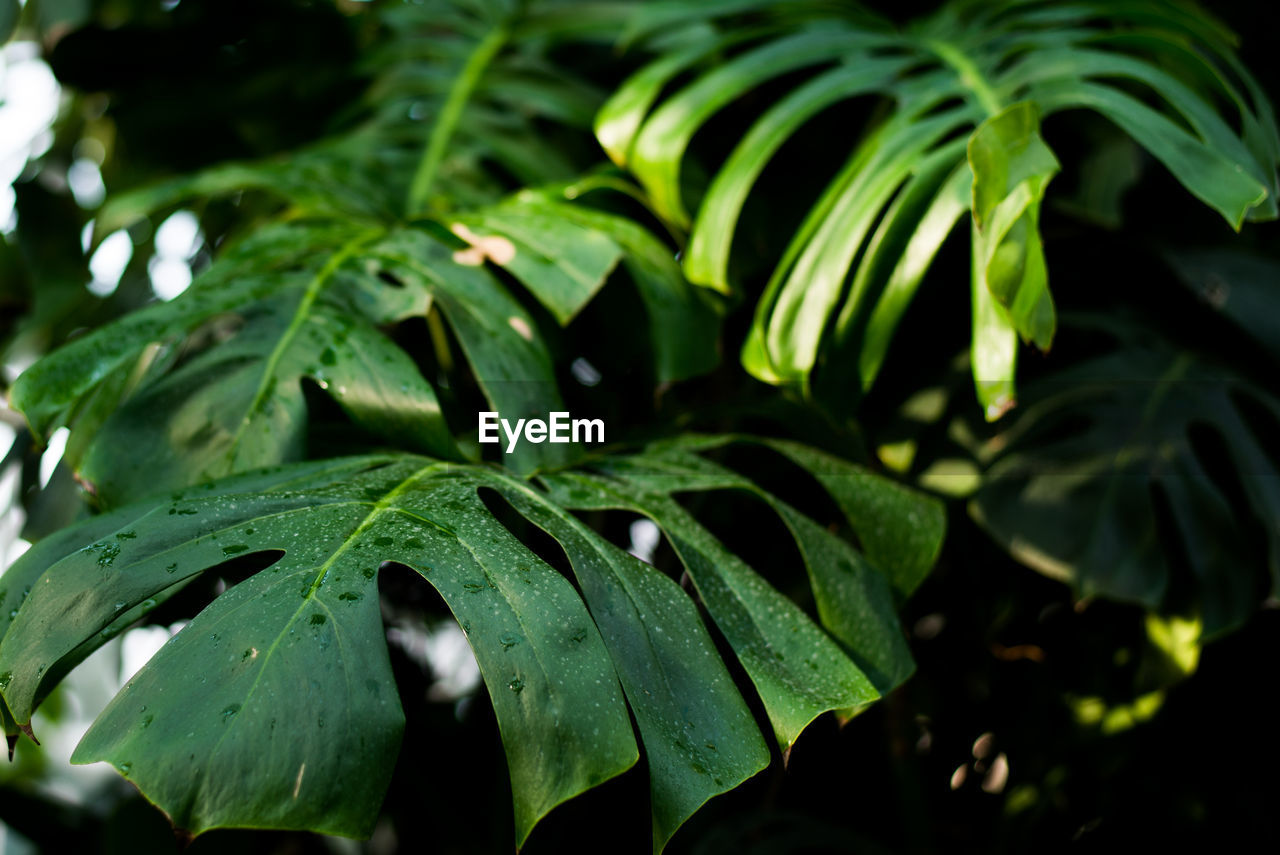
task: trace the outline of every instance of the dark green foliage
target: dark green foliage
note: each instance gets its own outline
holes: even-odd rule
[[[1198,665],[1202,643],[1240,628],[1280,586],[1276,267],[1251,223],[1276,217],[1278,136],[1271,107],[1224,26],[1190,4],[954,0],[912,20],[822,2],[497,0],[179,4],[0,1],[0,37],[38,38],[69,96],[53,146],[16,183],[18,226],[0,241],[0,342],[17,436],[0,476],[17,466],[31,549],[0,576],[0,718],[11,743],[61,704],[58,685],[91,654],[133,627],[185,625],[105,707],[75,752],[75,762],[108,761],[179,828],[218,848],[240,827],[384,837],[390,815],[405,846],[432,838],[472,852],[486,832],[458,830],[501,807],[487,845],[579,846],[606,833],[624,849],[675,846],[704,851],[841,851],[866,842],[847,805],[864,806],[869,837],[924,852],[941,838],[914,806],[945,814],[959,773],[992,777],[995,757],[940,727],[949,754],[926,760],[933,716],[999,729],[1038,746],[998,800],[1015,851],[1033,820],[1090,801],[1061,766],[1074,751],[1106,773],[1096,739],[1149,722]],[[489,692],[470,712],[436,703],[388,628],[422,627],[429,614],[461,625]],[[565,410],[608,417],[607,447],[520,443],[515,454],[484,453],[474,434],[478,410],[515,420]],[[205,236],[190,289],[166,302],[145,287],[153,228],[178,208],[193,210]],[[816,803],[843,796],[827,826],[774,812],[773,761],[831,765]],[[114,295],[87,297],[86,260],[101,239],[124,230],[136,253]],[[1009,556],[1071,585],[1089,642],[1075,674],[1047,653],[1070,612],[1066,588],[1010,569]],[[110,196],[88,219],[57,181],[96,144]],[[662,533],[650,564],[625,550],[627,524],[646,518]],[[969,503],[949,506],[852,460],[874,451],[907,481]],[[38,444],[69,427],[61,468],[40,483]],[[1212,227],[1263,252],[1191,249]],[[937,671],[878,704],[912,675],[922,648]],[[1034,696],[1029,713],[1010,713],[1011,683]],[[1036,347],[1014,393],[1020,340]],[[3,821],[26,812],[5,783]],[[1151,273],[1166,262],[1190,289]],[[910,779],[927,766],[938,792]],[[592,833],[565,828],[595,813]]]

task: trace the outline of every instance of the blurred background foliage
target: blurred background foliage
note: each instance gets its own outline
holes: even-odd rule
[[[1259,497],[1276,493],[1280,250],[1272,226],[1247,224],[1237,235],[1109,126],[1051,118],[1043,131],[1065,164],[1041,220],[1063,327],[1051,353],[1025,356],[1020,407],[993,426],[984,421],[962,361],[968,330],[947,320],[968,312],[968,289],[951,287],[947,272],[969,269],[964,235],[949,239],[898,334],[880,380],[848,423],[747,378],[730,357],[711,375],[653,394],[640,337],[620,337],[599,320],[635,312],[634,295],[608,288],[571,327],[574,343],[598,375],[566,392],[620,423],[782,434],[868,459],[952,500],[944,558],[904,613],[919,671],[903,689],[843,727],[825,718],[804,734],[788,760],[702,810],[672,842],[669,852],[1037,852],[1069,847],[1194,845],[1265,851],[1280,842],[1271,701],[1280,619],[1270,594],[1277,560],[1277,523]],[[243,192],[160,213],[92,239],[105,197],[214,164],[296,152],[396,101],[395,91],[369,91],[393,17],[355,0],[0,0],[0,115],[0,390],[43,352],[140,305],[179,294],[232,231],[280,207],[267,193]],[[190,852],[508,852],[511,799],[496,728],[464,641],[434,593],[407,577],[386,581],[388,637],[409,727],[379,828],[367,843],[288,833],[214,832],[197,840]],[[184,620],[183,602],[174,602],[94,656],[40,710],[43,750],[24,743],[0,770],[0,849],[6,852],[173,852],[179,848],[163,818],[106,767],[69,767],[70,749],[107,699]],[[39,448],[14,413],[0,409],[0,563],[7,566],[28,544],[87,511],[62,457],[66,434]],[[529,839],[529,852],[645,851],[647,812],[624,808],[647,799],[643,770],[635,770],[555,811]],[[1137,409],[1149,431],[1122,437],[1159,486],[1115,497],[1100,481],[1044,479],[1053,465],[1081,474],[1089,455],[1118,444],[1105,418],[1080,426],[1081,407],[1094,414]],[[1280,93],[1277,59],[1264,37],[1275,25],[1267,4],[1226,2],[1213,12],[1243,35],[1241,55],[1269,93]],[[707,502],[698,512],[734,550],[787,564],[777,524]],[[604,45],[566,60],[589,84],[570,105],[590,113],[641,61]],[[741,228],[760,247],[776,245],[771,219],[803,212],[803,177],[773,173],[762,187],[774,210],[749,210]],[[1061,542],[1062,520],[1109,514],[1145,536],[1098,544]],[[670,571],[676,559],[625,514],[602,514],[595,523]],[[603,159],[588,139],[540,125],[568,176]],[[814,163],[835,163],[841,119],[823,115],[794,146]],[[1211,482],[1212,506],[1176,500],[1189,459]],[[799,508],[812,503],[757,459],[741,465]],[[1132,371],[1133,394],[1080,391],[1092,371],[1111,381]],[[1148,366],[1174,363],[1200,381],[1162,389]],[[724,354],[736,354],[751,313],[736,311],[726,321]],[[883,13],[905,21],[934,3],[879,4]],[[1040,475],[1048,501],[1029,510],[1022,491]],[[1136,571],[1124,580],[1107,573],[1119,563]],[[325,412],[314,428],[323,448]]]

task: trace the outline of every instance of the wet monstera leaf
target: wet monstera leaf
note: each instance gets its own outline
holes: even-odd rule
[[[1101,596],[1140,604],[1154,611],[1194,617],[1207,637],[1240,625],[1268,594],[1280,590],[1280,470],[1272,443],[1280,422],[1280,400],[1273,387],[1248,374],[1119,323],[1095,322],[1114,333],[1120,345],[1110,353],[1049,376],[1028,388],[1028,405],[1018,419],[987,445],[996,454],[970,507],[975,517],[1016,557],[1042,573],[1068,581],[1084,596]]]
[[[186,292],[171,302],[153,304],[81,337],[40,361],[16,381],[11,400],[41,436],[61,425],[84,426],[76,440],[86,446],[77,471],[107,505],[305,456],[309,420],[304,385],[312,382],[338,404],[352,423],[391,445],[447,458],[459,456],[434,388],[420,373],[414,357],[384,332],[390,326],[436,309],[448,324],[492,408],[513,419],[538,417],[562,407],[544,330],[492,271],[487,256],[468,254],[501,241],[511,252],[495,258],[566,323],[601,287],[622,257],[651,315],[658,375],[665,380],[691,376],[714,365],[718,315],[683,282],[655,236],[617,216],[584,210],[578,215],[555,216],[568,202],[554,206],[507,206],[469,218],[477,232],[453,224],[476,243],[474,247],[438,226],[411,227],[329,222],[280,223],[267,226],[230,249]],[[521,474],[566,463],[565,446],[522,444],[510,458]],[[559,251],[574,241],[590,246],[577,254]],[[121,454],[119,449],[147,449],[147,454]],[[672,314],[684,321],[665,324]],[[515,245],[504,234],[520,235]]]
[[[895,615],[895,599],[910,592],[936,559],[945,523],[939,504],[839,459],[792,443],[729,437],[686,437],[526,481],[495,467],[396,454],[305,463],[244,474],[96,517],[39,542],[0,579],[0,599],[13,610],[0,613],[0,686],[10,732],[29,731],[32,712],[51,687],[90,652],[204,572],[236,557],[261,554],[278,559],[218,597],[171,639],[102,712],[75,751],[75,762],[109,761],[181,828],[195,833],[226,826],[307,829],[357,837],[370,833],[391,774],[404,721],[390,670],[379,604],[378,573],[389,561],[413,568],[440,593],[470,640],[494,707],[512,779],[517,845],[554,806],[630,768],[640,757],[629,708],[648,762],[656,850],[709,798],[733,788],[767,765],[771,753],[699,614],[696,597],[745,670],[783,750],[821,712],[863,707],[906,678],[913,666]],[[808,570],[816,620],[717,539],[673,498],[683,492],[744,490],[773,507],[791,531]],[[733,442],[761,443],[809,472],[839,506],[861,548],[706,455]],[[605,507],[648,515],[665,533],[692,581],[694,598],[667,576],[604,539],[573,513]],[[573,583],[541,559],[488,511],[483,496],[494,494],[561,544],[572,568]]]
[[[62,425],[73,429],[67,459],[105,507],[267,465],[304,459],[316,409],[313,384],[337,404],[363,444],[461,459],[450,429],[474,425],[474,412],[445,414],[439,389],[475,382],[492,409],[515,421],[563,409],[552,360],[553,339],[623,267],[647,313],[657,381],[680,380],[709,370],[718,361],[719,312],[680,275],[673,250],[642,224],[573,200],[595,188],[637,193],[626,181],[584,182],[510,194],[514,187],[542,188],[577,177],[596,163],[596,155],[569,163],[534,123],[586,129],[601,97],[548,62],[545,53],[566,43],[600,39],[599,26],[550,15],[557,3],[528,4],[536,28],[501,26],[473,4],[439,0],[428,7],[406,6],[377,11],[385,33],[358,82],[370,90],[346,129],[288,154],[257,161],[229,162],[112,196],[93,219],[98,238],[183,205],[248,194],[254,200],[206,271],[175,301],[154,303],[76,339],[22,374],[10,397],[41,439]],[[506,460],[520,475],[569,463],[566,445],[525,443]],[[401,335],[403,322],[427,317],[429,334]],[[441,371],[425,379],[418,366],[437,363]],[[519,293],[521,288],[547,311],[548,320]]]

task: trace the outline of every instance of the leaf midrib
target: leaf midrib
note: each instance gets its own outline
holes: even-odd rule
[[[308,283],[288,326],[263,364],[262,374],[254,395],[232,438],[224,459],[228,471],[233,471],[236,457],[244,434],[263,405],[271,389],[271,381],[275,376],[280,362],[305,324],[320,293],[338,269],[362,247],[386,233],[384,229],[378,228],[363,232],[350,240],[331,255],[324,265]]]

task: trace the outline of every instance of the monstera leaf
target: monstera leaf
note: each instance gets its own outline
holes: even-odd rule
[[[974,515],[1012,554],[1039,571],[1071,582],[1083,596],[1097,595],[1138,603],[1152,610],[1193,615],[1208,636],[1242,624],[1269,592],[1280,591],[1280,475],[1272,443],[1280,417],[1280,396],[1248,376],[1151,336],[1144,338],[1121,326],[1120,347],[1113,352],[1047,377],[1027,389],[1029,404],[1018,420],[988,444],[997,453],[971,506]]]
[[[516,170],[490,121],[512,95],[496,84],[532,67],[543,74],[524,78],[517,149],[534,153],[534,120],[588,126],[594,107],[585,86],[549,74],[542,54],[558,43],[593,38],[594,29],[554,16],[555,2],[516,7],[441,1],[391,10],[377,19],[390,33],[369,63],[375,79],[355,128],[285,157],[254,163],[230,163],[112,198],[94,220],[100,235],[182,202],[257,189],[288,207],[224,251],[187,292],[168,304],[154,304],[80,338],[23,374],[11,397],[40,437],[62,424],[74,428],[69,461],[105,505],[305,456],[308,422],[306,384],[316,384],[340,405],[352,423],[389,446],[450,458],[460,457],[435,390],[417,369],[421,354],[398,347],[386,333],[411,317],[445,321],[491,407],[513,421],[563,409],[547,341],[550,331],[511,292],[499,270],[521,284],[561,326],[568,325],[622,264],[647,311],[656,378],[663,383],[704,373],[717,363],[718,308],[685,281],[663,240],[630,219],[574,201],[593,190],[636,191],[620,180],[590,179],[505,196],[502,171],[540,182],[575,174],[575,170]],[[522,474],[568,462],[564,444],[518,445],[508,462]],[[442,324],[430,324],[436,352],[450,347]],[[454,429],[474,425],[474,414],[455,416]],[[148,448],[147,456],[120,454],[121,449]],[[434,38],[443,21],[451,22],[447,37]]]
[[[37,544],[0,580],[0,601],[16,607],[0,617],[0,685],[9,726],[30,732],[31,713],[53,684],[90,652],[199,575],[232,559],[261,553],[279,559],[215,599],[159,651],[99,716],[74,753],[75,762],[109,761],[181,828],[197,833],[217,827],[302,828],[360,837],[372,829],[405,723],[389,668],[379,606],[378,573],[389,562],[410,566],[440,592],[473,646],[497,716],[514,790],[517,844],[557,804],[630,768],[640,756],[627,709],[635,716],[651,779],[655,850],[708,798],[733,788],[768,764],[769,750],[688,594],[665,575],[606,541],[572,511],[617,507],[647,515],[664,531],[692,581],[693,592],[749,677],[782,749],[819,713],[865,706],[906,677],[913,667],[894,613],[894,596],[909,593],[936,559],[944,520],[938,504],[838,459],[792,443],[758,441],[813,473],[844,513],[862,549],[702,454],[736,440],[730,437],[688,437],[525,482],[493,467],[396,454],[304,463],[234,477],[99,516]],[[746,491],[774,508],[792,532],[808,569],[817,621],[717,540],[673,496],[706,489]],[[486,509],[483,494],[498,495],[565,549],[577,588],[528,548]]]
[[[1013,405],[1018,337],[1047,350],[1057,326],[1038,223],[1042,199],[1059,163],[1039,132],[1042,118],[1067,110],[1090,110],[1118,127],[1236,229],[1246,219],[1275,218],[1279,141],[1271,106],[1232,52],[1232,36],[1200,10],[1161,1],[1058,4],[1033,0],[991,3],[952,2],[905,30],[824,5],[745,0],[694,4],[654,2],[637,11],[628,36],[630,43],[649,42],[660,55],[620,87],[597,117],[596,134],[614,161],[634,172],[659,215],[690,232],[682,263],[689,280],[727,293],[731,245],[742,210],[762,172],[780,160],[779,152],[811,118],[861,97],[883,100],[882,119],[863,134],[799,227],[765,287],[741,359],[750,372],[767,382],[798,385],[838,407],[847,407],[876,377],[895,329],[939,248],[966,212],[972,212],[972,368],[979,399],[992,420]],[[687,208],[682,165],[693,138],[725,108],[785,78],[794,88],[760,115],[713,174],[692,215]]]

